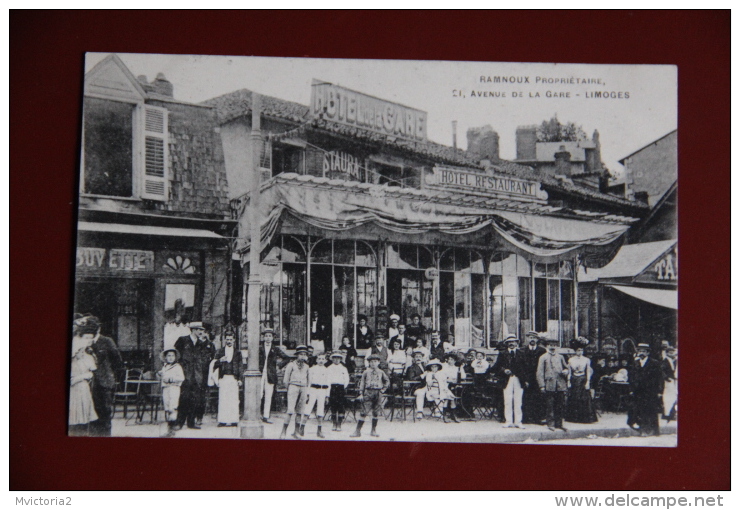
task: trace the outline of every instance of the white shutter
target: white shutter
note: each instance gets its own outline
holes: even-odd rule
[[[168,197],[168,113],[166,109],[152,106],[144,105],[143,125],[142,129],[143,135],[143,145],[141,171],[141,198],[153,200],[166,201]]]

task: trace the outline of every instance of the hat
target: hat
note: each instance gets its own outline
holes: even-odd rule
[[[194,329],[206,329],[201,321],[193,321],[189,323],[188,326],[191,330]]]
[[[510,334],[504,339],[504,343],[508,343],[513,342],[519,343],[519,340],[517,336],[512,334]]]
[[[434,337],[438,337],[440,336],[440,332],[438,330],[434,330],[431,332],[431,336]]]
[[[74,332],[77,335],[91,334],[95,335],[100,329],[100,324],[97,317],[89,315],[74,314],[73,326]]]
[[[367,357],[368,362],[369,361],[376,360],[380,361],[380,356],[376,354],[372,354]]]
[[[377,339],[380,338],[385,339],[386,337],[386,335],[382,332],[378,331],[375,335],[376,340]]]
[[[647,343],[638,343],[637,345],[637,349],[647,349],[649,350],[651,348],[649,344]]]
[[[400,316],[396,314],[391,314],[389,318],[391,320],[401,321],[400,320]]]
[[[342,351],[336,350],[332,352],[329,357],[332,358],[338,357],[343,358],[344,358],[344,354]]]
[[[554,338],[547,338],[546,341],[548,345],[555,344],[555,345],[559,345],[559,340]]]
[[[308,349],[307,346],[303,345],[298,345],[295,350],[295,354],[297,355],[301,353],[307,354],[308,353]]]
[[[366,321],[368,320],[366,315],[362,314],[359,314],[357,317],[358,323],[360,320],[364,320]]]
[[[274,329],[270,328],[266,328],[262,330],[261,334],[263,335],[267,333],[273,334],[274,336],[275,332]]]
[[[444,367],[443,366],[442,363],[438,360],[436,359],[432,359],[434,360],[431,360],[426,364],[425,369],[430,369],[431,367],[436,365],[437,366],[440,368]]]
[[[526,333],[526,337],[531,337],[533,336],[539,338],[539,334],[535,331],[530,331]]]
[[[180,360],[180,356],[179,351],[173,348],[165,350],[164,351],[160,353],[160,358],[164,363],[167,353],[172,352],[174,352],[176,361]]]
[[[425,352],[421,350],[414,350],[413,353],[413,355],[420,354],[423,356],[424,354],[425,356]]]

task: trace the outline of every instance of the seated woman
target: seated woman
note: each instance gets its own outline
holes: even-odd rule
[[[446,373],[441,371],[442,367],[442,363],[436,360],[432,360],[426,366],[427,371],[425,375],[426,389],[426,400],[434,402],[436,409],[442,409],[444,413],[448,413],[452,421],[459,423],[454,411],[456,407],[455,397],[449,388],[449,381]]]
[[[593,405],[590,390],[592,372],[590,359],[584,356],[584,346],[582,342],[574,341],[571,346],[575,351],[575,355],[568,360],[568,395],[565,416],[566,421],[577,423],[593,423],[597,421],[596,414]]]
[[[423,359],[425,363],[429,361],[430,357],[430,351],[426,348],[424,339],[419,336],[416,340],[416,345],[413,352],[421,351],[424,355]]]
[[[462,365],[458,366],[458,358],[456,353],[451,352],[445,355],[445,364],[441,371],[445,373],[450,384],[458,382],[466,378],[466,373]]]
[[[342,338],[341,344],[338,350],[343,351],[345,356],[344,359],[344,364],[350,376],[355,373],[356,368],[355,359],[357,356],[357,352],[353,346],[351,345],[349,337],[345,335]]]

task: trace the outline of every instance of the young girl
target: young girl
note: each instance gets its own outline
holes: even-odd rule
[[[76,326],[73,338],[72,347],[72,361],[71,366],[69,414],[69,434],[74,436],[87,435],[89,423],[98,419],[93,403],[90,382],[97,367],[94,358],[90,353],[91,339],[82,339],[82,332]]]
[[[161,353],[161,358],[163,362],[162,368],[158,373],[162,382],[162,388],[163,406],[165,413],[165,417],[168,424],[168,430],[165,436],[172,437],[177,426],[176,424],[178,416],[178,407],[180,396],[180,388],[185,379],[184,373],[181,366],[178,362],[179,358],[179,352],[175,349],[168,349]]]

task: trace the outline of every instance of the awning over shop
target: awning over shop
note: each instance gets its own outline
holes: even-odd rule
[[[411,235],[437,231],[452,237],[491,229],[516,250],[524,251],[544,261],[570,257],[593,248],[606,247],[617,240],[629,227],[625,224],[551,217],[552,208],[541,202],[521,202],[473,197],[430,190],[388,188],[366,183],[347,183],[308,176],[287,176],[279,175],[263,187],[260,198],[263,249],[278,230],[281,216],[287,212],[307,224],[330,231],[345,231],[372,223],[394,232]],[[241,236],[248,231],[248,215],[241,214]],[[248,250],[248,239],[240,238],[236,248],[242,253]],[[246,207],[247,199],[241,206]]]
[[[652,304],[676,310],[678,306],[677,290],[670,290],[646,288],[617,285],[608,285],[611,287],[630,296]]]
[[[168,236],[198,238],[223,239],[223,237],[211,231],[200,229],[195,229],[177,228],[157,226],[108,223],[90,222],[80,221],[78,224],[78,230],[88,232],[98,232],[160,236]]]
[[[631,279],[638,276],[661,256],[672,249],[676,244],[677,240],[667,240],[654,242],[625,245],[621,247],[610,263],[602,268],[596,269],[581,270],[578,278],[580,282],[625,278]]]

